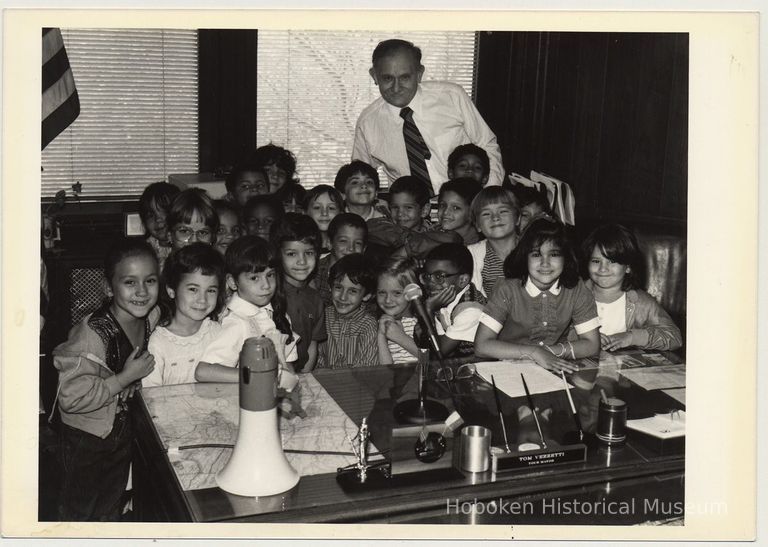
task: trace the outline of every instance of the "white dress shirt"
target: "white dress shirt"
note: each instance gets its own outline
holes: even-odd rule
[[[142,386],[147,387],[178,384],[196,383],[195,373],[200,357],[211,342],[217,338],[222,326],[209,318],[205,318],[197,332],[189,336],[178,336],[163,326],[159,326],[153,331],[148,344],[148,350],[154,358],[155,364],[153,371],[142,379]]]
[[[222,327],[218,337],[209,344],[199,361],[233,367],[237,366],[242,348],[246,339],[251,337],[268,336],[276,330],[276,326],[272,318],[272,308],[271,303],[261,308],[241,298],[238,294],[234,292],[227,305],[227,312],[221,321]],[[293,333],[294,341],[285,345],[285,362],[297,361],[298,357],[296,346],[299,336]]]
[[[483,306],[477,302],[459,302],[463,295],[469,290],[470,286],[468,284],[464,289],[459,292],[451,303],[437,312],[436,331],[438,335],[445,335],[453,340],[473,342],[480,319],[483,314],[484,310]],[[461,306],[454,317],[453,313],[457,306]]]
[[[429,81],[419,84],[416,94],[408,105],[413,111],[413,119],[431,153],[431,158],[425,162],[436,195],[442,183],[448,180],[447,169],[448,156],[459,145],[473,143],[486,151],[490,161],[489,185],[500,185],[504,176],[500,150],[495,135],[488,126],[462,87],[454,83]],[[360,114],[357,122],[352,155],[352,160],[362,160],[377,168],[382,166],[391,184],[397,178],[411,174],[403,137],[403,120],[400,116],[400,108],[390,105],[380,96]]]

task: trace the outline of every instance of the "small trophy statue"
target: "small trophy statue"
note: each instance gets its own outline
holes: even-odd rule
[[[347,436],[357,460],[358,461],[345,467],[337,469],[337,480],[342,480],[349,483],[349,476],[353,474],[359,484],[364,484],[368,479],[369,470],[378,469],[385,477],[389,477],[388,467],[389,463],[385,458],[371,463],[368,458],[369,456],[368,447],[370,436],[367,422],[367,418],[363,418],[357,435],[351,439]]]

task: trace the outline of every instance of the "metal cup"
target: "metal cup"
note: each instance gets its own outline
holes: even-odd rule
[[[625,401],[615,398],[609,398],[605,401],[601,399],[598,410],[598,419],[596,433],[597,438],[604,443],[609,445],[618,444],[624,442],[626,438],[626,429],[627,409]]]
[[[490,466],[490,454],[491,432],[488,428],[482,426],[472,425],[463,428],[460,435],[461,443],[461,458],[460,463],[463,470],[474,473],[487,471]]]

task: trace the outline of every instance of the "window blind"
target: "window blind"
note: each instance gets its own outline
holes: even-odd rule
[[[309,187],[322,183],[332,184],[339,166],[350,161],[356,120],[363,109],[380,95],[377,87],[368,73],[373,49],[380,41],[390,38],[400,38],[411,41],[422,50],[422,64],[426,67],[423,79],[451,81],[461,85],[472,96],[476,61],[475,32],[383,32],[349,31],[259,30],[258,45],[257,143],[261,146],[270,142],[288,148],[297,156],[297,173],[303,185]],[[386,176],[381,180],[386,186]]]
[[[80,99],[81,113],[77,120],[42,151],[42,197],[51,196],[79,181],[82,185],[81,199],[121,195],[138,195],[148,183],[167,179],[168,174],[197,172],[198,161],[197,82],[197,30],[137,29],[62,29],[62,34]]]

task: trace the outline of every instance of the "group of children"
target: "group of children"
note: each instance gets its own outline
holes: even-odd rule
[[[422,285],[426,310],[434,319],[441,351],[448,356],[475,355],[482,358],[528,358],[551,370],[575,370],[574,359],[631,346],[671,350],[681,345],[681,334],[662,307],[640,287],[642,259],[635,235],[620,225],[597,228],[583,243],[581,267],[565,227],[549,215],[547,200],[531,189],[484,187],[490,169],[486,152],[472,144],[459,147],[449,158],[449,176],[437,195],[437,224],[431,221],[431,187],[415,177],[403,177],[390,185],[387,202],[379,199],[379,175],[370,165],[356,160],[340,168],[334,183],[305,190],[295,178],[295,159],[289,151],[269,144],[231,172],[226,181],[227,199],[213,201],[200,189],[180,190],[167,183],[151,183],[140,198],[139,208],[147,239],[125,239],[113,245],[105,259],[108,302],[72,330],[68,341],[56,348],[65,476],[60,516],[67,520],[112,519],[118,514],[130,458],[131,427],[126,404],[138,387],[197,382],[238,382],[238,356],[247,337],[268,336],[275,344],[280,365],[280,386],[290,390],[297,382],[297,374],[319,368],[361,367],[415,361],[419,329],[404,289],[413,283]]]

